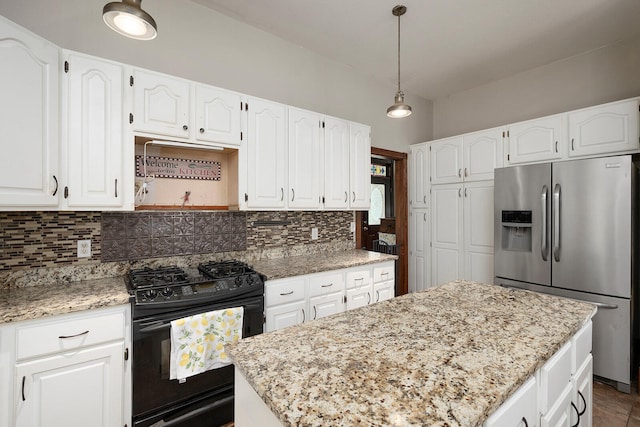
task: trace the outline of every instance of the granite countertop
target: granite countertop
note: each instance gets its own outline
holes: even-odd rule
[[[110,278],[89,280],[43,286],[33,286],[21,288],[0,290],[0,324],[4,323],[35,319],[49,316],[129,303],[129,298],[123,276]]]
[[[397,260],[398,256],[363,250],[351,250],[349,251],[327,252],[318,254],[294,256],[250,262],[250,265],[257,271],[265,276],[269,280],[315,273],[358,266],[387,261]]]
[[[423,292],[406,295],[304,324],[244,339],[228,347],[234,362],[261,398],[285,426],[374,425],[478,426],[561,347],[595,312],[595,307],[588,304],[541,294],[464,281],[455,281]]]

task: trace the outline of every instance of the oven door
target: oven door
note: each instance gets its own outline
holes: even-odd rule
[[[243,338],[261,333],[263,329],[264,307],[263,296],[237,301],[218,303],[161,315],[156,315],[133,321],[133,363],[132,367],[133,383],[133,410],[134,420],[162,409],[174,408],[181,404],[188,405],[189,401],[234,386],[234,370],[232,365],[199,374],[182,381],[169,379],[170,365],[170,329],[171,321],[200,313],[227,308],[240,306],[244,307],[243,324]],[[229,422],[234,418],[231,413]]]

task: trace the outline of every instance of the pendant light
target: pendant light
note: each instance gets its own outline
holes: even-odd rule
[[[103,9],[103,19],[107,26],[120,34],[133,39],[142,40],[151,40],[157,36],[157,26],[154,20],[148,13],[141,9],[141,0],[123,0],[120,2],[112,2],[105,5]]]
[[[404,102],[404,94],[400,88],[400,16],[405,14],[407,8],[403,5],[397,5],[392,10],[392,14],[398,17],[398,90],[396,93],[394,100],[394,104],[387,109],[387,116],[393,118],[401,118],[409,116],[412,112],[411,107]]]

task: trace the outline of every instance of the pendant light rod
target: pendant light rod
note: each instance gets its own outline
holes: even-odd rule
[[[401,44],[400,17],[406,13],[407,8],[403,5],[397,5],[392,10],[392,14],[398,18],[398,47],[397,51],[398,57],[398,89],[394,98],[394,104],[387,109],[387,116],[393,118],[401,118],[409,116],[412,112],[411,107],[404,102],[404,93],[401,91],[400,80],[401,71],[400,73],[400,50]]]
[[[398,56],[398,91],[400,91],[400,52],[401,44],[400,17],[406,13],[407,8],[403,5],[396,5],[392,11],[393,15],[398,17],[398,38],[397,36],[398,46],[397,50]]]

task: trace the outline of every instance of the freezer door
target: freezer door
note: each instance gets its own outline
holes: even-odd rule
[[[631,298],[631,242],[632,165],[630,155],[554,163],[552,167],[553,179],[552,206],[552,285],[556,287],[625,298]]]
[[[521,281],[536,283],[549,286],[551,282],[550,239],[551,164],[538,164],[495,169],[494,207],[494,240],[495,258],[494,267],[496,276]]]
[[[629,393],[631,381],[631,314],[630,299],[608,297],[530,284],[517,282],[496,278],[495,284],[507,287],[525,289],[573,299],[592,303],[598,306],[597,312],[593,319],[593,340],[592,349],[594,364],[594,375],[616,382],[618,390]]]

